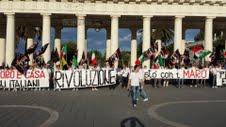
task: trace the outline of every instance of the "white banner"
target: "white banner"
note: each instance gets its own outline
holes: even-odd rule
[[[9,70],[0,70],[0,88],[39,88],[37,87],[44,88],[49,87],[49,74],[47,70],[45,69],[40,69],[28,70],[26,75],[24,75],[20,73],[16,70],[12,70],[8,69]]]
[[[144,78],[147,79],[208,79],[209,77],[209,69],[199,69],[195,70],[191,69],[151,69],[144,72]]]
[[[216,82],[218,87],[219,86],[226,85],[226,70],[219,70],[221,71],[217,71]]]
[[[69,70],[65,71],[59,70],[61,71],[55,71],[54,75],[55,79],[55,87],[58,88],[64,89],[69,88],[79,88],[92,87],[96,87],[112,85],[116,84],[116,71],[114,70],[101,69],[97,70],[83,69],[78,69],[74,70]]]

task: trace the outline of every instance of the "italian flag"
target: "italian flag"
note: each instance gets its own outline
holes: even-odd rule
[[[145,59],[143,54],[140,55],[142,56],[138,57],[140,58],[136,60],[135,64],[137,65],[141,65],[144,61],[144,59]]]
[[[211,51],[205,50],[200,51],[198,54],[195,55],[200,59],[203,59],[204,58],[210,54],[211,54]]]
[[[95,54],[96,53],[92,52],[91,63],[91,65],[97,65],[97,60],[95,56]]]
[[[226,50],[224,53],[224,58],[226,58]]]

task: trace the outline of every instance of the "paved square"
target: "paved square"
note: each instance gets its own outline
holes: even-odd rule
[[[155,89],[147,85],[146,92],[150,95],[151,100],[147,102],[143,102],[141,97],[136,108],[132,108],[131,104],[131,100],[128,96],[128,92],[124,89],[118,87],[114,90],[110,90],[107,88],[101,88],[97,91],[93,92],[89,89],[83,89],[76,92],[71,90],[57,91],[20,91],[16,92],[0,91],[0,127],[30,127],[44,125],[55,127],[132,127],[156,127],[183,126],[194,126],[198,127],[203,126],[207,127],[218,126],[226,126],[225,117],[226,119],[226,88],[213,89],[211,88],[188,88],[178,89],[174,87]],[[20,105],[26,105],[29,107],[23,107]]]

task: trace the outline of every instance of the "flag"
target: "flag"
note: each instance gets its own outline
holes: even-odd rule
[[[63,69],[66,64],[67,66],[67,62],[63,56],[60,61],[61,70],[62,69]]]
[[[226,51],[224,51],[224,58],[226,58]]]
[[[40,50],[34,54],[34,57],[37,57],[43,54],[46,50],[49,44],[48,42],[47,44],[46,44],[43,46],[42,46],[41,50]]]
[[[203,59],[204,58],[210,54],[211,54],[211,51],[206,50],[202,50],[202,51],[197,54],[196,54],[199,59]]]
[[[96,53],[92,52],[91,63],[91,65],[95,66],[96,64],[97,66],[97,60],[95,56],[95,54]]]
[[[22,74],[26,75],[27,71],[28,70],[30,66],[29,67],[29,62],[30,60],[28,55],[26,54],[22,55],[21,55],[14,58],[11,65],[15,67],[19,73],[20,72]]]
[[[79,61],[79,65],[87,64],[87,58],[85,57],[85,53],[83,52],[81,60]]]
[[[75,55],[73,55],[72,64],[73,68],[76,68],[78,64],[77,59]]]
[[[192,51],[195,55],[196,53],[201,51],[204,50],[204,49],[202,45],[197,45],[193,47],[192,50]]]
[[[60,60],[59,55],[57,49],[55,49],[55,50],[51,55],[51,61],[54,63],[58,62]]]
[[[165,58],[161,56],[163,55],[159,55],[158,58],[158,62],[161,67],[164,67],[165,65]]]
[[[110,66],[113,66],[115,61],[119,60],[121,56],[121,53],[119,48],[118,48],[113,55],[108,58],[107,60]]]
[[[67,53],[67,44],[66,44],[62,47],[62,51],[63,55],[66,55]]]
[[[25,52],[25,54],[30,54],[34,53],[37,47],[38,47],[38,43],[36,43],[34,44],[28,48]]]

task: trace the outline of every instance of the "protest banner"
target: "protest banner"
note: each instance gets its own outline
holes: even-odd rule
[[[217,86],[221,86],[226,85],[226,71],[224,70],[219,70],[221,71],[217,71],[216,81],[217,85]]]
[[[209,69],[199,69],[195,70],[191,69],[150,69],[145,72],[144,73],[144,78],[147,79],[208,79],[209,77]]]
[[[26,74],[26,75],[21,74],[21,73],[16,70],[12,70],[8,69],[9,70],[0,70],[0,88],[45,88],[49,87],[49,74],[47,70],[45,69],[40,69],[28,70]]]
[[[69,70],[65,71],[59,70],[60,71],[55,71],[54,75],[55,79],[55,86],[57,89],[62,88],[60,89],[75,88],[81,88],[94,87],[98,87],[112,85],[116,84],[116,72],[115,70],[101,69],[96,70],[84,69],[77,69],[75,70]]]

